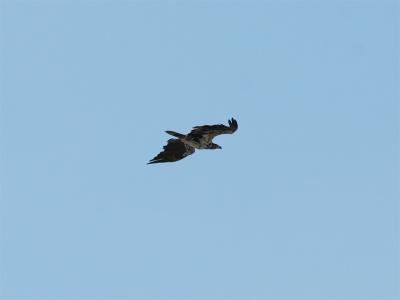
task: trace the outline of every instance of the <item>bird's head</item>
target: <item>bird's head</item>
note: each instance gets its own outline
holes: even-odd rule
[[[209,149],[222,149],[222,147],[217,144],[213,143],[211,144]]]

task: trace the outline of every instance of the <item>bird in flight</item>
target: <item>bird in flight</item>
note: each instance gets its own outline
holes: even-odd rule
[[[228,121],[229,127],[222,124],[216,125],[212,125],[194,126],[191,132],[185,135],[172,131],[167,131],[165,132],[175,137],[168,140],[162,151],[147,163],[149,164],[169,162],[174,162],[182,159],[194,153],[196,149],[222,149],[220,146],[212,142],[213,138],[221,134],[233,134],[238,128],[238,122],[233,118]]]

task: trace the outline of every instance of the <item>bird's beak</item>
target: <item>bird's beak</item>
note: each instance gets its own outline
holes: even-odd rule
[[[220,146],[218,146],[218,149],[222,149],[222,147]]]

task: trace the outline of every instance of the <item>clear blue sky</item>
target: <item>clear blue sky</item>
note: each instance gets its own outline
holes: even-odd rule
[[[0,299],[61,299],[276,300],[335,300],[400,299],[399,224],[399,8],[398,1],[288,1],[94,1],[1,0],[1,172]],[[233,135],[217,137],[222,150],[202,151],[174,164],[146,165],[161,149],[168,137],[163,130],[186,132],[194,125],[226,123],[231,116],[239,121],[239,130]]]

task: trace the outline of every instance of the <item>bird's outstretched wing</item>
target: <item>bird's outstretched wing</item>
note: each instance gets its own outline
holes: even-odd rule
[[[193,154],[196,150],[194,148],[184,143],[178,139],[173,138],[168,140],[167,144],[163,147],[163,151],[162,151],[156,156],[147,163],[149,164],[169,162],[174,162],[182,159],[189,155]]]
[[[233,118],[229,120],[228,121],[229,127],[222,124],[216,125],[209,125],[197,126],[193,127],[192,131],[187,135],[189,136],[203,136],[207,135],[212,139],[216,136],[222,134],[231,134],[235,132],[238,128],[238,124],[236,120]]]

